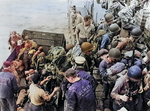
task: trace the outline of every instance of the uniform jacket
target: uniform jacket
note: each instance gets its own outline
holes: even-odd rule
[[[18,89],[17,84],[17,82],[15,77],[12,73],[8,72],[1,72],[0,75],[0,98],[7,98],[14,97],[14,94],[18,93],[17,92],[17,87]]]
[[[98,84],[96,80],[88,73],[85,71],[81,69],[77,69],[76,71],[78,76],[81,78],[82,78],[89,81],[92,86],[93,91],[95,91],[96,88]]]
[[[94,92],[93,91],[91,86],[88,81],[84,79],[79,79],[81,80],[77,81],[70,86],[66,94],[65,106],[64,111],[96,111],[95,100]]]

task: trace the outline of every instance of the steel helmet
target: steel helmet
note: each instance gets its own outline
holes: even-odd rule
[[[109,13],[104,16],[105,20],[107,23],[113,20],[114,20],[114,16],[110,13]]]
[[[97,36],[101,36],[107,33],[106,32],[105,30],[104,30],[99,30]]]
[[[120,27],[115,23],[113,24],[111,24],[109,28],[110,31],[114,33],[120,31]]]
[[[83,42],[81,46],[81,47],[82,52],[85,52],[93,49],[93,44],[91,44],[88,42]]]
[[[136,37],[135,38],[139,37],[142,33],[141,29],[137,27],[135,28],[133,28],[131,32],[132,37]]]
[[[110,49],[109,54],[108,52],[109,57],[116,59],[120,59],[121,58],[121,54],[119,49],[115,48],[111,48],[113,49]]]
[[[131,67],[130,67],[127,74],[129,78],[140,79],[142,78],[142,71],[140,67],[136,65],[135,65]]]
[[[66,46],[66,50],[68,51],[74,47],[74,45],[73,44],[69,44],[67,45]]]

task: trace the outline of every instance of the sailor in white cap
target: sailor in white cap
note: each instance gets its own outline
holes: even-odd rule
[[[95,77],[93,77],[88,73],[86,72],[84,67],[86,63],[86,59],[85,58],[81,56],[77,56],[75,59],[76,67],[76,69],[75,69],[77,73],[77,74],[80,78],[88,80],[92,86],[93,91],[95,92],[95,90],[98,84],[96,80],[93,78]]]

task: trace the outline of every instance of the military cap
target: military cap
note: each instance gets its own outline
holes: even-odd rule
[[[114,20],[114,16],[110,13],[104,15],[105,20],[107,23]]]
[[[77,56],[76,58],[75,56],[75,62],[78,64],[83,64],[84,63],[86,59],[85,58],[81,56]]]
[[[8,68],[10,66],[11,62],[9,61],[5,61],[3,64],[3,68]]]

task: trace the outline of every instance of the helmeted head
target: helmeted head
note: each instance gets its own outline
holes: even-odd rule
[[[136,65],[135,65],[131,67],[130,67],[127,73],[127,76],[130,78],[137,80],[141,80],[142,78],[142,71],[140,67]]]
[[[69,44],[67,45],[66,46],[66,51],[68,51],[74,47],[74,45],[73,44]]]
[[[97,36],[101,36],[107,33],[106,32],[105,30],[104,30],[99,30]]]
[[[115,59],[115,60],[119,60],[121,58],[121,54],[119,49],[115,48],[111,48],[113,49],[110,49],[109,54],[108,52],[109,57]]]
[[[81,48],[82,52],[83,52],[88,55],[91,54],[92,51],[94,47],[92,46],[94,45],[88,42],[83,42],[81,46]]]
[[[142,32],[142,30],[138,27],[134,28],[133,28],[131,32],[131,36],[135,38],[137,38],[141,36]]]
[[[115,23],[113,24],[111,24],[109,28],[109,30],[113,33],[119,32],[120,31],[120,27]]]
[[[3,68],[6,69],[4,68],[9,68],[11,64],[11,62],[10,61],[5,61],[3,64]]]
[[[114,20],[114,16],[110,13],[106,14],[105,13],[104,19],[105,17],[105,20],[107,23],[113,21]]]
[[[84,64],[84,63],[86,59],[85,58],[81,56],[77,56],[76,58],[75,56],[75,63],[80,64]]]

